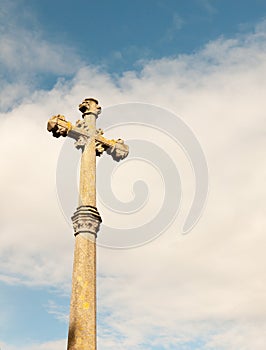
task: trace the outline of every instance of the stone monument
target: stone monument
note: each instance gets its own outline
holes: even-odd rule
[[[68,350],[96,350],[97,346],[96,335],[96,243],[97,233],[100,227],[101,219],[100,215],[96,207],[96,156],[100,156],[105,151],[112,156],[114,160],[118,161],[124,158],[128,155],[128,147],[122,139],[114,140],[109,140],[102,136],[104,132],[100,129],[96,130],[96,120],[101,112],[101,108],[95,98],[87,98],[79,105],[79,109],[82,114],[82,119],[77,121],[75,126],[66,120],[64,116],[60,115],[54,116],[48,121],[47,129],[52,133],[54,137],[67,136],[75,140],[75,147],[81,150],[80,180],[78,208],[72,217],[75,239],[74,259],[72,281],[72,290],[70,310],[68,341]]]

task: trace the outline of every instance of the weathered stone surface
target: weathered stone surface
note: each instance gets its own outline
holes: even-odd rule
[[[72,282],[72,293],[70,311],[70,315],[68,339],[68,350],[96,350],[97,346],[96,341],[96,243],[85,238],[80,234],[75,237],[75,247],[73,271]]]
[[[85,205],[89,205],[95,208],[96,204],[96,161],[95,140],[95,136],[96,131],[95,122],[96,118],[94,114],[89,114],[84,117],[85,121],[89,126],[91,135],[83,149],[81,157],[80,176],[79,199],[79,206]]]
[[[102,129],[96,130],[96,120],[101,112],[101,108],[95,98],[90,98],[84,100],[79,106],[83,119],[77,121],[75,126],[65,120],[65,116],[59,115],[55,116],[50,119],[47,126],[48,131],[52,132],[54,137],[67,136],[75,139],[75,147],[82,150],[80,172],[79,206],[72,217],[75,239],[74,263],[73,267],[72,286],[68,342],[68,350],[96,350],[97,345],[96,342],[96,237],[100,227],[101,219],[96,207],[96,155],[100,156],[105,151],[118,161],[124,158],[128,155],[128,147],[122,139],[114,140],[109,140],[103,137],[103,133]]]

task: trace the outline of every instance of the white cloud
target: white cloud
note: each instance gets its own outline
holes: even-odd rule
[[[64,338],[63,340],[59,340],[48,342],[37,344],[30,345],[24,346],[20,344],[17,348],[17,346],[12,346],[0,342],[1,349],[4,350],[61,350],[65,348],[66,348],[66,341]]]
[[[209,0],[199,0],[200,5],[206,10],[209,15],[213,15],[217,13],[217,9],[215,7],[213,3],[213,1]]]
[[[34,76],[38,73],[50,73],[60,75],[73,74],[81,65],[81,60],[72,48],[56,41],[52,42],[45,39],[37,21],[31,13],[27,10],[27,6],[19,1],[16,4],[4,1],[0,17],[2,21],[0,28],[0,42],[1,46],[0,61],[4,70],[8,70],[12,76],[9,77],[27,74]]]
[[[17,102],[33,93],[42,76],[47,75],[51,77],[66,76],[70,76],[75,73],[77,69],[83,65],[81,60],[72,48],[62,43],[55,40],[52,42],[45,39],[35,18],[27,11],[27,7],[18,0],[16,4],[5,1],[3,2],[0,13],[0,18],[1,22],[0,29],[0,44],[1,48],[0,55],[0,74],[2,82],[0,97],[0,109],[5,110],[14,106]]]
[[[0,59],[1,61],[9,71],[13,71],[15,74],[19,72],[27,73],[41,71],[42,73],[63,74],[70,74],[75,72],[76,65],[80,66],[80,62],[71,49],[62,45],[48,43],[43,39],[37,31],[30,32],[21,29],[13,33],[8,32],[1,35],[1,54]],[[68,60],[64,59],[68,56]]]
[[[49,314],[53,314],[57,320],[58,319],[61,322],[67,323],[69,318],[68,315],[68,311],[70,310],[66,310],[65,307],[60,306],[56,304],[53,300],[49,300],[47,305],[46,306],[47,310]]]
[[[239,349],[247,350],[251,348],[251,347],[257,350],[263,350],[265,346],[266,339],[265,334],[265,322],[258,321],[254,320],[253,322],[244,322],[237,325],[233,324],[226,329],[222,330],[221,333],[212,336],[205,349]]]
[[[175,37],[175,36],[180,29],[184,26],[186,22],[183,17],[182,17],[176,12],[174,12],[172,16],[172,20],[169,27],[166,31],[165,35],[163,36],[162,41],[172,41]]]
[[[207,45],[202,51],[194,55],[148,62],[139,75],[133,72],[127,73],[115,82],[109,76],[89,67],[80,68],[72,81],[60,81],[50,92],[38,91],[25,103],[19,104],[11,111],[2,115],[0,126],[0,148],[3,154],[1,169],[1,196],[5,199],[1,206],[2,231],[0,249],[1,273],[5,279],[11,278],[13,284],[18,280],[25,283],[69,286],[71,274],[72,242],[71,228],[67,226],[57,206],[55,183],[56,162],[63,140],[52,139],[45,129],[45,122],[51,114],[64,113],[73,121],[79,115],[74,108],[85,96],[92,95],[99,98],[103,107],[122,102],[137,101],[159,105],[170,109],[183,117],[186,123],[191,126],[201,143],[208,159],[211,180],[209,200],[203,217],[193,231],[185,237],[177,236],[180,218],[161,238],[150,244],[134,250],[120,251],[99,249],[99,306],[106,323],[113,330],[111,335],[103,325],[99,340],[101,349],[111,349],[118,338],[122,349],[141,349],[145,341],[147,350],[155,343],[168,348],[173,348],[199,338],[204,338],[206,349],[249,349],[260,350],[265,342],[263,332],[257,331],[265,328],[266,307],[264,266],[265,262],[265,217],[264,213],[266,172],[264,151],[266,144],[265,109],[266,40],[262,25],[255,33],[244,38],[229,40],[220,39]],[[40,345],[30,350],[57,348],[63,344]],[[185,187],[192,186],[183,179]]]

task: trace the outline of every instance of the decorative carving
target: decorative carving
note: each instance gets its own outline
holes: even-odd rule
[[[100,223],[97,221],[89,217],[90,218],[85,219],[81,220],[83,219],[78,220],[72,224],[74,229],[75,235],[81,232],[87,232],[87,231],[91,233],[96,234],[97,231],[98,233],[98,230]]]
[[[114,160],[119,161],[124,158],[128,155],[129,149],[122,139],[114,140],[109,140],[102,136],[104,133],[102,129],[97,129],[95,135],[90,134],[89,126],[84,119],[78,120],[74,127],[70,122],[66,121],[64,115],[58,115],[52,117],[48,122],[47,129],[53,133],[53,136],[57,137],[64,136],[62,137],[68,136],[76,140],[75,145],[76,149],[83,149],[87,143],[90,137],[95,137],[95,150],[96,156],[101,156],[103,153],[105,151],[112,156]],[[83,117],[91,113],[97,117],[101,112],[101,108],[98,104],[97,100],[93,98],[86,98],[79,106],[79,110],[83,113]]]
[[[61,136],[66,137],[68,133],[72,128],[72,124],[66,121],[64,116],[62,115],[58,115],[51,118],[50,118],[47,125],[47,129],[48,131],[53,133],[53,136],[57,138]]]
[[[123,139],[113,140],[109,140],[102,136],[104,134],[103,133],[102,129],[98,129],[95,137],[96,143],[96,155],[100,155],[105,151],[112,156],[114,160],[119,161],[127,156],[129,152],[129,148],[126,144],[125,146]],[[97,147],[99,151],[97,153]]]
[[[100,224],[102,220],[97,210],[97,208],[90,206],[80,206],[74,214],[72,218],[73,225],[74,231],[74,235],[81,234],[86,235],[84,236],[91,234],[95,236],[95,238],[97,237],[97,233],[99,230]]]
[[[107,149],[107,153],[110,154],[115,161],[119,161],[123,159],[127,156],[129,152],[129,148],[124,142],[122,139],[119,139],[115,141],[115,144]]]
[[[94,113],[97,119],[98,116],[101,112],[101,108],[98,104],[98,100],[97,100],[93,98],[87,98],[79,105],[79,109],[82,113],[84,118],[84,115],[92,113],[93,115]]]
[[[96,156],[101,156],[103,153],[108,147],[105,146],[100,142],[96,140],[95,141],[95,146],[96,152]]]
[[[100,140],[97,139],[97,136],[102,136],[104,133],[102,129],[100,128],[96,130],[95,148],[96,150],[96,156],[101,156],[103,153],[108,147],[108,146],[103,144]]]
[[[74,144],[77,149],[83,149],[87,143],[88,141],[88,137],[81,135]]]
[[[89,131],[89,127],[85,122],[84,120],[78,120],[76,123],[76,128],[80,130],[80,131],[87,132]]]
[[[96,130],[96,135],[103,135],[104,133],[104,131],[100,128]]]

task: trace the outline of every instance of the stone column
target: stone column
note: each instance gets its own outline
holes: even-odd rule
[[[94,242],[78,234],[75,240],[74,265],[73,264],[72,288],[68,340],[68,350],[96,350],[97,346],[96,339],[96,246]]]
[[[68,337],[68,350],[96,350],[97,346],[96,337],[96,239],[100,224],[101,219],[96,207],[96,150],[95,148],[96,118],[99,113],[99,108],[96,100],[91,99],[89,104],[81,104],[79,109],[83,112],[84,126],[88,133],[89,137],[83,148],[81,161],[80,174],[80,182],[79,205],[72,218],[74,228],[75,242],[74,260],[72,282],[72,292],[70,310],[69,332]],[[95,107],[97,109],[95,114]]]
[[[96,117],[93,113],[84,116],[84,120],[85,124],[88,129],[88,133],[90,137],[82,152],[80,172],[80,179],[79,202],[79,206],[85,205],[89,205],[95,207],[96,205],[96,156],[95,145],[96,123]]]

